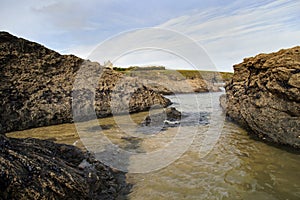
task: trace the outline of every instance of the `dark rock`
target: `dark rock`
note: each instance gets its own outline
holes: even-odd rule
[[[199,120],[199,124],[202,125],[206,125],[210,124],[210,113],[208,112],[200,112]]]
[[[108,167],[95,160],[93,156],[88,153],[84,153],[79,149],[73,146],[61,144],[57,144],[49,141],[34,139],[16,139],[10,138],[0,135],[0,198],[3,199],[115,199],[129,192],[130,186],[125,183],[125,178],[124,173],[113,171]]]
[[[173,107],[169,107],[169,108],[162,109],[161,112],[160,112],[153,114],[148,115],[145,119],[141,124],[143,126],[153,126],[158,127],[162,126],[162,128],[165,128],[166,126],[170,126],[172,127],[180,125],[181,116],[181,112],[177,110]]]
[[[222,107],[226,107],[226,114],[232,119],[250,130],[259,137],[265,139],[270,140],[276,143],[289,145],[296,148],[300,148],[300,84],[299,80],[300,74],[300,46],[289,49],[281,50],[275,53],[265,54],[260,54],[254,57],[244,59],[244,62],[234,65],[234,74],[232,80],[226,83],[226,94],[227,100],[222,96],[220,100]],[[225,102],[227,101],[227,106]]]
[[[167,120],[172,121],[179,121],[181,118],[181,112],[177,110],[175,109],[177,108],[171,107],[165,109]]]

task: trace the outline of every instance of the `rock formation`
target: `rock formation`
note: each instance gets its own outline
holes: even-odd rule
[[[123,173],[113,171],[94,159],[89,153],[85,153],[75,147],[36,139],[18,139],[8,138],[3,135],[8,132],[49,125],[73,122],[74,114],[80,120],[88,120],[94,113],[94,117],[102,117],[114,114],[121,114],[125,112],[137,112],[147,110],[157,104],[164,107],[170,104],[169,100],[142,85],[135,78],[123,78],[122,74],[89,61],[85,61],[73,55],[61,55],[38,44],[13,36],[6,32],[0,32],[0,199],[116,199],[118,195],[128,191],[128,185],[124,182],[125,178]]]
[[[223,107],[226,107],[226,114],[232,119],[247,128],[259,137],[276,143],[289,145],[300,149],[300,46],[289,49],[281,50],[275,53],[265,54],[260,54],[254,57],[244,59],[242,63],[234,65],[234,74],[232,80],[226,84],[226,96],[221,97],[220,102]]]
[[[17,139],[9,138],[0,134],[0,199],[92,199],[114,199],[128,192],[131,186],[126,184],[124,174],[113,171],[109,168],[93,158],[89,153],[85,153],[73,146],[61,144],[57,144],[52,142],[35,139]]]
[[[218,80],[222,80],[221,73],[215,72],[193,71],[190,76],[181,73],[175,70],[136,70],[132,69],[134,70],[129,70],[125,71],[126,75],[132,77],[137,77],[144,85],[161,94],[166,95],[178,94],[187,93],[192,93],[215,92],[220,92],[220,85],[213,83],[212,80],[214,77],[218,77]],[[184,69],[180,71],[185,71]]]
[[[157,113],[148,115],[145,119],[141,124],[143,126],[156,126],[163,125],[164,127],[168,127],[167,126],[171,124],[168,124],[174,122],[174,124],[178,125],[180,124],[181,116],[181,112],[179,111],[174,107],[171,107],[160,110],[157,110]]]
[[[125,112],[134,112],[145,111],[155,104],[159,104],[164,107],[170,104],[170,101],[152,90],[148,89],[133,78],[123,78],[122,74],[101,66],[97,63],[86,61],[72,55],[61,55],[38,44],[11,35],[5,32],[0,32],[0,133],[3,133],[35,127],[72,122],[73,122],[72,104],[72,99],[77,102],[73,106],[80,111],[85,110],[83,118],[88,120],[92,112],[96,112],[97,117],[103,117],[113,114],[119,114]],[[89,79],[100,81],[89,84],[96,84],[94,90],[84,88]],[[77,79],[79,72],[84,67],[88,67],[88,70]],[[116,86],[121,86],[126,84],[127,90],[116,89]],[[73,84],[75,80],[79,80],[77,87]],[[91,79],[91,76],[97,76],[99,73],[99,77]],[[90,72],[97,72],[95,75]]]

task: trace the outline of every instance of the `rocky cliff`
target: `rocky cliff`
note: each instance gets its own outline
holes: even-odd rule
[[[275,53],[265,54],[260,54],[254,57],[244,59],[242,63],[234,65],[234,74],[232,80],[226,84],[226,96],[221,97],[220,102],[223,107],[227,107],[226,114],[232,119],[250,130],[259,137],[265,140],[269,140],[276,143],[289,145],[300,149],[300,46],[289,49],[281,50]]]
[[[79,111],[85,110],[82,114],[83,119],[89,119],[92,112],[96,112],[97,117],[103,117],[113,114],[118,114],[126,112],[135,112],[147,110],[154,104],[159,104],[164,107],[170,104],[170,101],[139,83],[137,79],[124,79],[122,74],[94,63],[87,61],[72,55],[61,55],[54,51],[48,49],[41,45],[13,36],[6,32],[0,32],[0,133],[4,133],[17,130],[62,123],[73,122],[72,104],[72,99],[76,98],[76,105],[73,104]],[[83,85],[74,89],[74,82],[82,66],[88,66],[90,70],[86,75],[96,70],[102,76],[93,80],[98,80],[95,84],[95,90],[82,90],[83,86],[87,84],[84,81],[78,82]],[[114,87],[126,84],[127,90],[117,89]],[[124,102],[120,101],[112,106],[112,101],[116,102],[120,96]],[[89,77],[82,75],[80,79],[88,81]]]

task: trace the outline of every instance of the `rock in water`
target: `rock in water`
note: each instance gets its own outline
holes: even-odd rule
[[[182,115],[181,117],[181,112],[179,111],[174,107],[168,107],[170,108],[165,108],[161,110],[158,110],[158,113],[148,115],[145,119],[141,124],[143,126],[149,126],[149,125],[153,126],[157,126],[163,124],[163,125],[172,126],[179,125]]]
[[[104,67],[97,63],[84,60],[72,55],[61,55],[36,43],[32,42],[13,36],[6,32],[0,32],[0,134],[18,130],[23,130],[28,128],[73,122],[72,103],[72,95],[76,97],[76,101],[75,108],[82,114],[80,120],[87,120],[91,118],[91,114],[95,111],[96,117],[104,117],[113,114],[118,114],[126,112],[136,112],[148,110],[152,105],[159,104],[164,107],[169,105],[170,101],[157,93],[138,83],[138,80],[131,78],[126,78],[120,73]],[[93,83],[96,89],[92,90],[84,90],[84,86],[91,80],[91,76],[96,75],[91,72],[100,73],[103,75],[98,79],[99,83]],[[80,79],[75,79],[78,72],[83,67],[89,69],[82,74]],[[75,80],[79,80],[76,89],[73,88]],[[122,87],[126,87],[126,90],[118,89],[115,87]],[[89,97],[95,97],[93,100]],[[116,100],[112,103],[113,98]]]
[[[232,80],[226,84],[226,100],[222,96],[220,100],[224,108],[227,100],[227,105],[226,112],[229,117],[240,124],[250,129],[254,133],[261,138],[270,140],[276,143],[289,145],[300,149],[300,46],[289,49],[281,50],[275,53],[265,54],[260,54],[254,57],[244,59],[242,63],[234,65],[234,74]]]

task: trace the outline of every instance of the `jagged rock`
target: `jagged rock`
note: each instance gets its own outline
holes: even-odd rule
[[[167,119],[167,120],[172,121],[176,121],[180,120],[182,116],[180,111],[179,111],[174,107],[168,107],[170,108],[166,108],[165,111]]]
[[[182,116],[180,111],[176,110],[176,108],[172,107],[171,107],[160,110],[158,113],[148,115],[145,119],[141,124],[143,126],[153,126],[165,128],[168,126],[176,126],[180,124],[181,116]]]
[[[265,139],[281,144],[286,144],[300,149],[300,84],[299,80],[300,74],[300,46],[289,49],[281,50],[275,53],[265,54],[260,54],[254,57],[244,59],[242,63],[234,65],[234,74],[232,80],[226,84],[226,89],[227,105],[226,112],[229,117],[240,124],[248,128],[259,137]],[[225,97],[220,97],[221,105],[225,106]]]
[[[104,117],[113,114],[120,114],[126,112],[137,112],[147,110],[155,104],[159,104],[164,107],[168,106],[171,102],[157,93],[140,84],[137,79],[125,77],[120,73],[92,62],[83,60],[73,55],[61,55],[54,51],[48,49],[41,45],[13,36],[6,32],[0,32],[0,134],[12,131],[21,130],[34,127],[73,122],[72,103],[75,107],[75,111],[81,111],[81,120],[87,120],[91,118],[92,113],[96,112],[97,117]],[[96,87],[90,90],[83,87],[93,80],[99,80],[90,84]],[[118,86],[126,86],[126,90],[117,89]],[[81,75],[82,68],[87,69]],[[95,78],[99,73],[103,76]],[[74,81],[78,83],[74,89]]]
[[[73,146],[61,144],[57,144],[49,141],[34,139],[17,139],[9,138],[0,134],[0,199],[92,199],[114,199],[129,192],[131,186],[126,184],[124,173],[114,171],[94,159],[94,157],[88,153],[83,152],[79,149]]]

